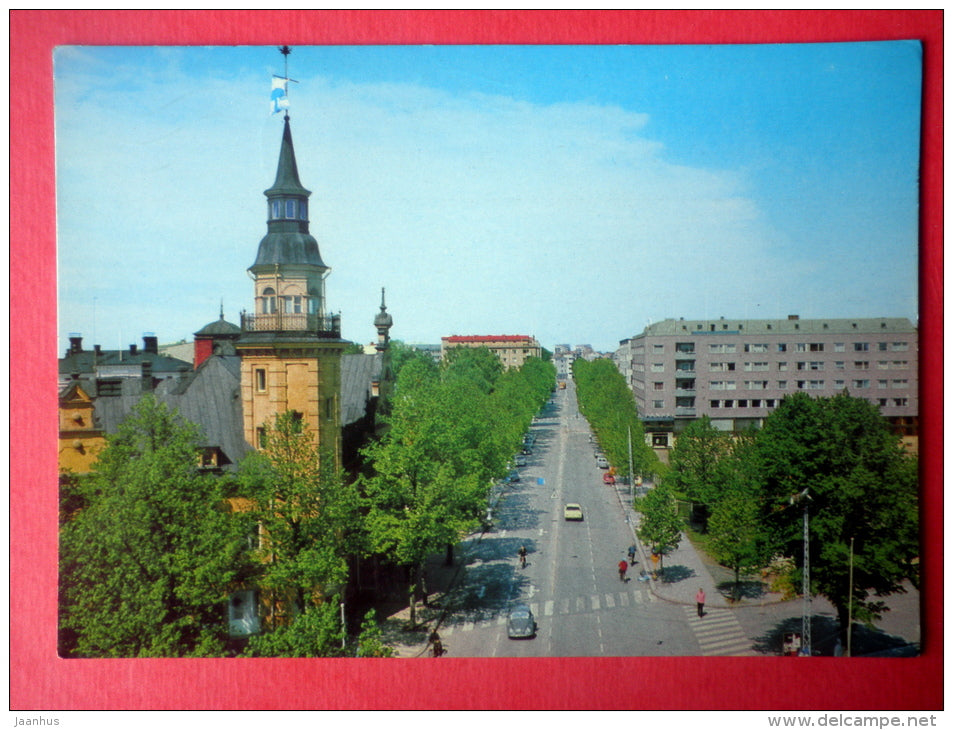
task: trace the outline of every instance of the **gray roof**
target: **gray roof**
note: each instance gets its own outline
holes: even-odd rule
[[[681,319],[677,320],[671,318],[648,325],[643,332],[644,336],[723,334],[839,334],[908,333],[917,331],[915,325],[907,318],[885,318],[777,319],[730,319],[726,318],[694,320]]]
[[[342,356],[341,369],[341,413],[342,427],[358,421],[366,415],[368,402],[372,396],[371,389],[373,381],[379,381],[382,367],[382,354],[350,354]]]

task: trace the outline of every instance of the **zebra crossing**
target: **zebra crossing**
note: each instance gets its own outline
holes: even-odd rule
[[[536,617],[549,617],[561,615],[590,613],[594,611],[609,610],[657,602],[658,598],[648,589],[635,589],[613,593],[595,594],[526,603]],[[466,620],[459,624],[450,623],[441,625],[441,635],[448,638],[455,632],[467,632],[490,625],[506,625],[508,615],[504,612],[493,619],[485,620]]]
[[[734,614],[728,609],[706,608],[701,619],[697,614],[697,606],[682,606],[688,622],[699,644],[702,656],[747,656],[755,654],[750,641],[742,631]]]

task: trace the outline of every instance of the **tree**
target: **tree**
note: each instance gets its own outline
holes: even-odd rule
[[[707,526],[712,557],[734,571],[735,580],[733,594],[737,597],[741,572],[765,565],[769,556],[766,548],[767,534],[761,519],[763,496],[754,432],[744,432],[725,442],[721,455],[710,474],[711,482],[719,486],[710,498],[711,511]]]
[[[918,555],[917,482],[916,460],[904,454],[899,441],[873,404],[845,393],[832,398],[813,399],[801,394],[785,398],[764,424],[756,442],[763,469],[767,499],[765,516],[775,547],[801,561],[802,549],[801,508],[789,506],[791,495],[808,489],[811,542],[810,567],[813,590],[827,597],[836,608],[842,630],[847,631],[850,607],[854,617],[870,623],[887,609],[877,598],[902,590],[903,578],[915,578],[914,558]],[[853,537],[853,595],[850,591],[850,545]]]
[[[393,649],[383,643],[381,630],[372,609],[366,613],[362,622],[357,646],[356,657],[393,657]]]
[[[730,451],[730,435],[715,428],[707,415],[689,423],[678,437],[670,455],[670,470],[669,477],[674,488],[688,498],[703,505],[700,511],[703,521],[717,502],[720,494],[724,488],[724,471],[719,469],[719,464]]]
[[[579,359],[573,362],[573,375],[576,385],[580,410],[586,418],[609,462],[622,475],[629,475],[629,456],[631,443],[634,474],[643,474],[656,471],[657,458],[645,442],[644,429],[638,415],[634,397],[623,376],[612,361],[607,359],[598,359],[591,362]]]
[[[83,487],[82,506],[62,525],[60,558],[62,653],[71,657],[213,656],[224,654],[227,635],[224,605],[247,559],[242,525],[228,514],[221,481],[199,470],[197,429],[150,395],[136,405],[114,435],[107,436],[107,444]]]
[[[347,557],[359,549],[359,500],[355,487],[347,482],[335,468],[332,457],[320,449],[313,434],[292,411],[277,416],[274,423],[266,424],[262,449],[246,457],[240,466],[239,477],[247,503],[245,514],[257,524],[260,538],[256,554],[259,565],[257,583],[268,611],[266,623],[268,630],[281,636],[252,643],[252,651],[270,651],[291,641],[299,652],[306,646],[294,638],[302,631],[328,630],[339,633],[341,627],[331,628],[322,604],[337,604],[330,597],[343,589],[348,577]],[[305,643],[313,649],[335,644],[334,637],[311,637]]]
[[[636,502],[636,507],[642,514],[641,523],[637,533],[640,540],[649,545],[653,552],[660,556],[660,560],[676,548],[681,540],[682,523],[678,515],[675,497],[671,487],[663,482],[648,491],[646,495]]]

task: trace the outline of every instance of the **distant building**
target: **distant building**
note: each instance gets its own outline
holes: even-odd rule
[[[734,432],[760,423],[776,408],[784,396],[796,392],[829,397],[845,391],[874,403],[910,449],[915,449],[918,432],[918,332],[911,320],[903,318],[825,319],[802,320],[794,315],[782,320],[666,320],[649,325],[642,333],[622,342],[614,358],[621,372],[627,375],[651,445],[663,449],[670,447],[673,439],[690,421],[707,415],[717,428]]]
[[[540,358],[543,350],[534,337],[523,335],[454,336],[442,337],[441,354],[442,358],[446,357],[446,352],[450,349],[461,347],[476,348],[485,347],[498,356],[505,368],[520,367],[530,357]]]

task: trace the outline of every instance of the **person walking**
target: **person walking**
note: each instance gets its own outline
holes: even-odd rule
[[[621,581],[625,582],[627,569],[628,566],[625,560],[621,560],[618,565],[618,570]]]
[[[701,586],[696,594],[697,612],[699,618],[703,617],[704,613],[704,606],[706,598],[706,594]]]

